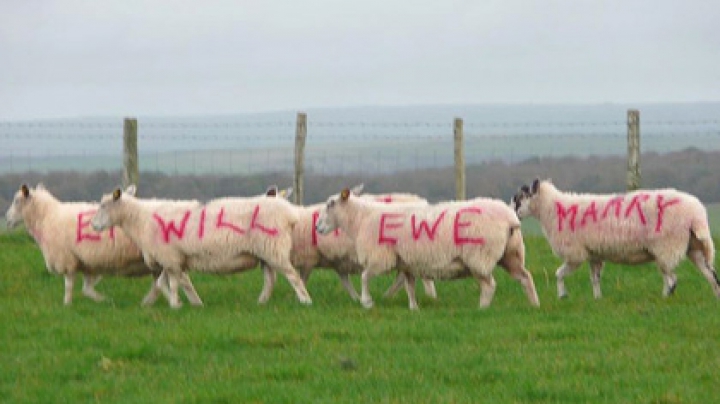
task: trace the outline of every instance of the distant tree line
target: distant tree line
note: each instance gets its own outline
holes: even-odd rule
[[[551,178],[560,189],[581,192],[624,192],[626,179],[626,160],[622,157],[563,157],[559,158],[536,158],[512,164],[499,161],[466,167],[467,197],[486,196],[509,200],[518,187],[537,178]],[[707,152],[693,148],[666,154],[648,153],[641,155],[642,188],[657,188],[672,187],[692,193],[706,203],[720,202],[720,152]],[[151,172],[141,172],[138,194],[142,197],[154,197],[205,200],[222,196],[247,196],[263,193],[270,184],[283,188],[291,186],[293,182],[292,173],[260,173],[247,176],[213,175],[173,175]],[[419,194],[434,202],[455,198],[454,168],[449,168],[406,171],[388,175],[365,176],[353,175],[336,176],[305,173],[305,204],[320,202],[345,187],[363,183],[367,192],[380,192],[399,191]],[[121,172],[96,171],[87,173],[83,172],[17,173],[0,175],[0,211],[5,212],[14,194],[21,184],[35,185],[41,182],[61,200],[96,201],[104,194],[121,185]]]

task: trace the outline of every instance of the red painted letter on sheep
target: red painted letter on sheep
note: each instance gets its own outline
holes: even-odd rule
[[[397,238],[395,237],[386,236],[385,229],[394,229],[402,227],[402,223],[403,213],[382,213],[380,220],[379,237],[378,244],[386,244],[393,245],[397,244]],[[395,222],[386,223],[386,219],[391,220],[395,220]],[[401,221],[397,221],[398,218]]]
[[[575,231],[575,223],[578,210],[578,204],[572,204],[568,209],[560,202],[556,200],[556,210],[558,222],[558,231],[561,232],[563,231],[563,223],[565,219],[569,216],[569,225],[571,231]]]
[[[435,221],[431,228],[426,220],[421,220],[417,226],[416,221],[417,219],[415,213],[411,217],[411,226],[413,239],[416,241],[419,239],[421,234],[424,229],[429,239],[432,241],[434,240],[437,229],[440,223],[443,219],[447,211],[443,211],[438,217]]]
[[[465,237],[461,236],[460,231],[461,228],[469,227],[473,224],[469,221],[463,222],[460,221],[460,218],[463,213],[482,214],[482,210],[478,207],[466,207],[468,208],[463,208],[458,211],[455,216],[454,227],[454,241],[455,245],[473,244],[480,245],[485,243],[484,238],[480,237],[479,238]]]
[[[250,226],[250,229],[257,229],[271,236],[276,236],[279,232],[277,228],[272,228],[263,226],[258,222],[258,218],[260,210],[260,205],[256,205],[253,214]]]
[[[188,209],[184,215],[179,228],[175,226],[175,221],[173,220],[166,222],[156,213],[153,214],[153,217],[156,221],[160,227],[162,235],[163,242],[167,244],[170,242],[170,236],[173,232],[181,241],[184,237],[185,229],[191,213]]]
[[[101,240],[101,234],[96,232],[85,232],[90,226],[90,221],[87,217],[92,217],[96,212],[96,210],[89,210],[91,211],[80,212],[77,216],[76,239],[76,243],[80,243],[85,240],[89,241],[96,242]],[[114,239],[114,229],[112,226],[109,230],[110,239]]]
[[[239,235],[245,234],[245,230],[240,227],[233,224],[224,220],[225,210],[223,206],[218,214],[216,225],[216,228],[227,228],[236,233],[241,234]]]
[[[664,203],[664,196],[659,194],[658,193],[656,200],[658,211],[658,215],[655,230],[656,232],[660,232],[662,229],[663,218],[666,208],[672,205],[680,203],[680,199],[675,198],[668,201]]]

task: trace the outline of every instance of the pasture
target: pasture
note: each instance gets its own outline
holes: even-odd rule
[[[662,280],[653,265],[630,268],[608,265],[602,279],[604,299],[594,301],[586,265],[565,280],[571,297],[557,300],[553,273],[559,264],[540,235],[527,235],[528,266],[534,276],[542,307],[531,308],[519,285],[500,269],[495,273],[499,288],[489,310],[478,311],[478,286],[470,279],[439,283],[437,302],[418,292],[420,312],[409,312],[404,292],[391,299],[380,298],[392,277],[380,278],[372,284],[377,306],[369,311],[349,299],[333,272],[316,271],[307,285],[315,303],[307,308],[298,303],[289,284],[281,277],[269,304],[260,307],[256,302],[263,281],[260,271],[231,276],[191,275],[206,307],[171,310],[163,299],[153,307],[140,307],[139,302],[149,286],[149,278],[131,279],[105,278],[97,288],[110,299],[97,304],[79,295],[79,285],[72,307],[62,306],[63,278],[47,273],[39,251],[24,230],[0,234],[0,367],[0,397],[6,402],[253,402],[257,403],[300,402],[586,402],[687,403],[712,402],[718,397],[716,377],[720,362],[716,344],[720,336],[720,304],[701,275],[686,262],[678,268],[679,286],[673,298],[661,298]]]

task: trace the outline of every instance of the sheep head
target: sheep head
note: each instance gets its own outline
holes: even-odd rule
[[[327,201],[325,205],[321,210],[316,225],[316,231],[320,234],[325,235],[339,228],[340,224],[339,219],[343,212],[345,206],[353,194],[353,191],[348,188],[344,188],[339,194],[331,196]]]
[[[512,197],[512,206],[519,218],[523,219],[531,214],[530,206],[533,199],[537,195],[540,183],[540,181],[537,177],[533,182],[531,186],[523,185],[516,194]]]
[[[16,227],[24,221],[22,213],[32,197],[32,191],[26,184],[22,184],[20,188],[16,193],[14,197],[11,205],[6,213],[6,224],[7,228],[12,229]]]
[[[119,188],[118,188],[110,194],[103,195],[100,202],[100,207],[91,220],[91,224],[94,230],[98,231],[102,231],[118,224],[119,218],[118,212],[120,211],[124,202],[124,196],[128,196],[133,197],[136,192],[136,187],[132,184],[124,192]]]

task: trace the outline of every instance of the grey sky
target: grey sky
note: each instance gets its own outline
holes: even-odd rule
[[[194,1],[167,0],[49,1],[4,0],[0,5],[0,120],[55,117],[149,115],[217,114],[340,106],[468,103],[582,103],[720,101],[720,2],[716,0],[504,1],[375,1]]]

